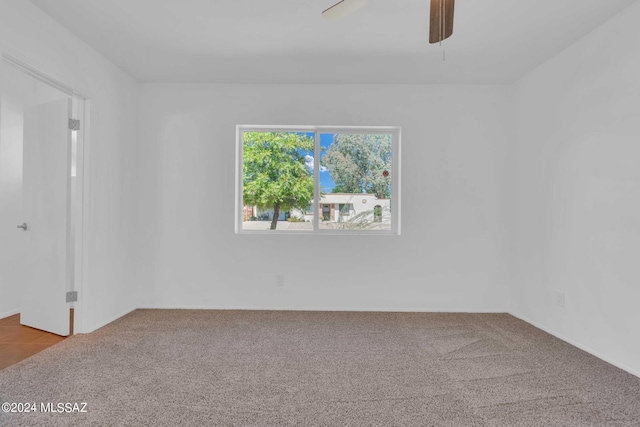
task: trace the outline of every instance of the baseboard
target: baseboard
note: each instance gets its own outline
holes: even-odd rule
[[[640,371],[639,371],[617,361],[572,339],[566,337],[549,328],[528,319],[523,316],[518,315],[508,311],[509,314],[546,332],[598,358],[631,374],[639,378],[640,378]]]
[[[113,317],[96,325],[91,331],[88,331],[88,333],[93,332],[111,323],[128,314],[136,310],[139,307],[133,307],[126,310],[120,314]]]
[[[98,324],[92,329],[85,331],[76,331],[76,333],[91,333],[138,309],[165,309],[188,310],[229,310],[252,311],[307,311],[330,312],[387,312],[446,313],[483,313],[487,314],[498,313],[506,313],[505,309],[440,309],[394,308],[368,308],[322,307],[275,307],[253,306],[199,306],[177,305],[146,305],[129,308],[120,314]]]
[[[4,318],[12,316],[21,312],[19,308],[16,309],[10,310],[3,313],[0,313],[0,319],[4,319]]]
[[[159,305],[145,305],[138,307],[141,309],[166,309],[199,310],[224,310],[257,311],[294,311],[349,312],[406,312],[427,313],[427,312],[438,313],[507,313],[506,309],[452,309],[430,308],[390,308],[370,307],[364,308],[360,307],[356,308],[352,307],[289,307],[285,306],[279,307],[251,306],[198,306],[184,305],[163,304]]]

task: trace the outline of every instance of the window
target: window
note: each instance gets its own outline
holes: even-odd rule
[[[344,216],[348,217],[351,216],[354,211],[352,203],[342,203],[344,204],[339,204],[339,209],[340,215],[344,217]]]
[[[392,127],[308,127],[237,126],[236,233],[279,233],[380,234],[399,234],[400,129]]]

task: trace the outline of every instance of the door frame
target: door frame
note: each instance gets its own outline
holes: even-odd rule
[[[77,291],[78,299],[74,304],[74,333],[82,333],[88,330],[86,323],[88,319],[85,310],[88,293],[88,287],[84,279],[86,274],[84,259],[86,258],[84,240],[84,216],[86,193],[85,181],[86,177],[85,166],[85,153],[90,133],[90,99],[78,91],[66,85],[43,71],[36,68],[8,53],[0,51],[0,62],[17,70],[30,77],[35,79],[56,89],[72,98],[75,118],[81,121],[80,129],[76,135],[76,183],[75,200],[70,205],[68,214],[74,215],[75,224],[74,229],[76,238],[67,240],[67,252],[73,247],[74,290]],[[69,228],[67,236],[72,232]]]

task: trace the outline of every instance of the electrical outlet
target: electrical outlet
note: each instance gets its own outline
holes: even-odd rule
[[[556,291],[555,296],[556,301],[556,305],[559,307],[565,307],[565,293],[560,291]]]
[[[284,286],[284,274],[276,274],[276,286]]]

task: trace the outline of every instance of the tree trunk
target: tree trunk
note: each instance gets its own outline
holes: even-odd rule
[[[279,204],[275,204],[274,206],[274,210],[273,217],[270,228],[272,230],[276,230],[279,214],[280,209],[280,205]]]

